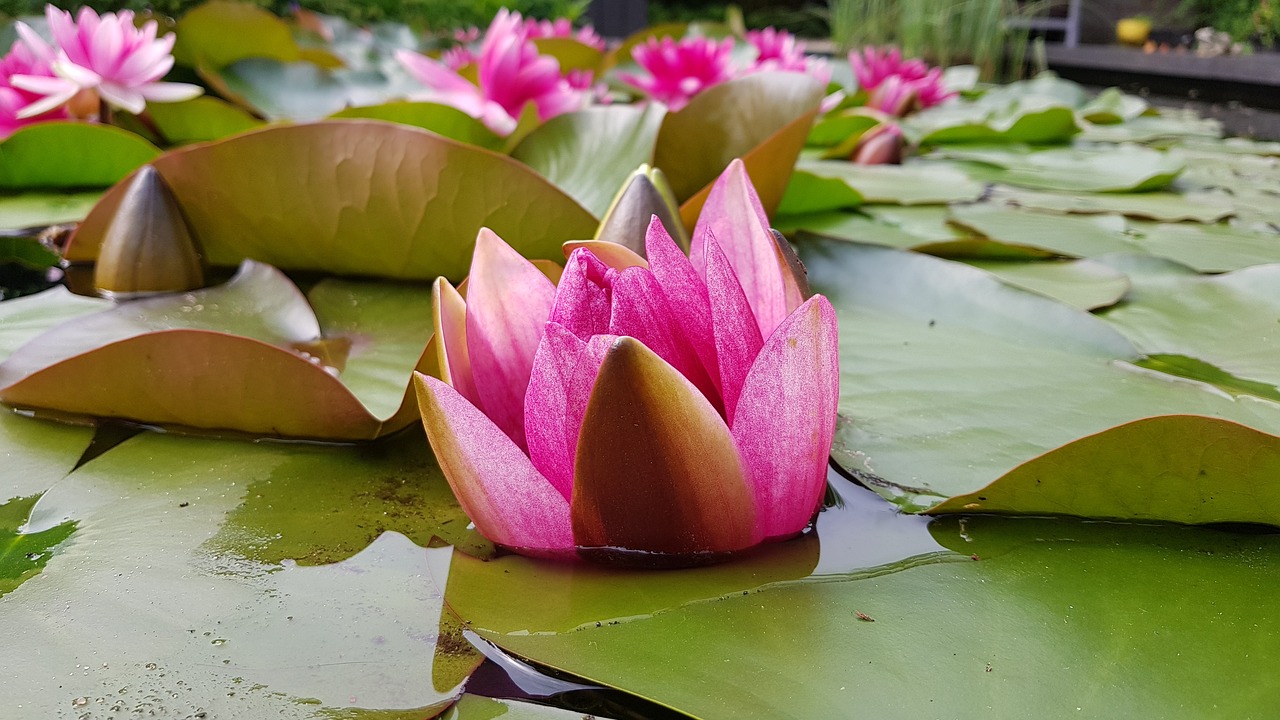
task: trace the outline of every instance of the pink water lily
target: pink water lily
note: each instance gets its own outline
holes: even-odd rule
[[[860,52],[850,51],[848,58],[859,87],[869,95],[868,104],[891,114],[901,116],[918,107],[922,109],[937,105],[956,95],[942,83],[942,69],[930,68],[922,59],[904,59],[897,48],[878,49],[873,47],[866,47]]]
[[[172,102],[190,99],[203,92],[197,85],[159,81],[173,66],[172,49],[175,37],[171,34],[157,39],[158,23],[152,20],[137,28],[131,10],[99,15],[89,7],[82,8],[74,21],[70,13],[49,5],[45,13],[56,45],[56,56],[52,63],[52,75],[29,74],[13,76],[10,81],[14,87],[41,96],[19,113],[23,117],[37,116],[68,104],[73,115],[83,117],[92,114],[87,109],[96,107],[99,100],[113,107],[136,114],[143,111],[147,101]],[[28,26],[20,22],[16,26],[20,36],[29,46],[47,48],[47,44]]]
[[[730,37],[718,42],[706,37],[694,37],[675,40],[669,37],[651,38],[633,49],[632,57],[647,74],[643,75],[619,73],[620,79],[646,93],[654,99],[664,103],[672,110],[682,109],[691,98],[707,88],[733,79],[737,73],[731,58],[734,42]]]
[[[0,139],[5,138],[20,127],[44,120],[67,118],[66,108],[55,108],[42,115],[31,117],[19,117],[20,112],[42,96],[14,87],[9,80],[16,75],[43,77],[53,77],[52,65],[54,60],[53,49],[37,37],[38,44],[34,45],[20,38],[13,43],[10,50],[0,61]]]
[[[478,85],[464,78],[447,64],[408,50],[397,51],[396,57],[429,91],[423,98],[450,105],[480,120],[497,133],[508,134],[515,128],[518,117],[527,104],[533,103],[541,120],[584,107],[590,95],[573,86],[561,73],[558,61],[553,57],[540,54],[527,35],[521,15],[504,9],[499,11],[485,33],[479,54],[476,58]],[[451,59],[451,63],[461,62],[459,56]]]
[[[436,282],[436,322],[442,380],[419,374],[416,384],[424,425],[443,472],[475,526],[494,542],[527,554],[556,555],[617,549],[695,560],[797,535],[810,523],[824,494],[827,459],[833,438],[839,378],[836,317],[823,296],[806,297],[803,272],[786,242],[772,232],[742,163],[736,160],[715,184],[696,227],[691,255],[686,257],[655,217],[645,240],[647,260],[616,244],[577,243],[557,285],[489,231],[481,231],[464,297],[445,280]]]
[[[747,31],[745,36],[748,43],[756,49],[757,54],[748,72],[775,70],[804,73],[814,76],[825,85],[830,79],[830,69],[824,60],[807,55],[805,51],[805,45],[789,32],[770,27],[764,29]]]

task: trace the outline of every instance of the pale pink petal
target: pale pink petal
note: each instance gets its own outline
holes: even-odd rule
[[[91,68],[95,69],[99,74],[112,74],[118,67],[122,59],[122,52],[125,47],[125,38],[123,28],[115,23],[99,23],[90,36],[89,60]]]
[[[733,436],[745,464],[748,483],[755,495],[759,533],[767,540],[799,533],[811,520],[825,492],[827,464],[833,439],[839,392],[838,330],[835,312],[824,296],[813,296],[787,318],[765,342],[744,383],[732,424]]]
[[[74,63],[67,58],[64,53],[54,64],[53,69],[60,76],[72,81],[82,88],[91,88],[96,87],[102,82],[103,78],[92,70]]]
[[[608,333],[612,302],[611,297],[612,275],[617,273],[587,250],[576,250],[571,253],[559,282],[553,307],[548,317],[549,321],[563,326],[570,332],[584,341],[595,335]]]
[[[747,300],[728,260],[713,235],[709,231],[706,236],[706,279],[711,311],[711,320],[717,355],[721,390],[726,418],[731,425],[734,420],[736,404],[744,381],[762,345],[762,338]]]
[[[142,93],[134,89],[120,86],[113,83],[105,83],[97,87],[101,98],[109,105],[126,111],[133,114],[139,114],[145,109],[146,101]]]
[[[617,273],[612,284],[613,292],[609,333],[618,336],[629,336],[637,339],[678,371],[698,388],[713,406],[720,408],[720,394],[717,387],[684,331],[683,324],[673,309],[685,300],[675,295],[669,300],[664,288],[651,271],[636,266]]]
[[[38,116],[62,106],[79,92],[79,87],[73,83],[61,78],[51,78],[31,76],[14,76],[9,79],[13,87],[33,93],[46,96],[21,109],[17,114],[19,120]]]
[[[712,231],[729,261],[755,316],[761,337],[767,337],[788,314],[786,280],[762,205],[741,160],[734,159],[715,183],[702,210],[694,231],[690,257],[694,265],[700,269],[705,265],[705,239],[708,229]]]
[[[42,37],[25,23],[18,22],[13,26],[21,39],[40,62],[46,65],[52,65],[56,58],[56,54],[52,46],[47,43]]]
[[[434,329],[437,340],[439,367],[444,379],[473,405],[480,406],[480,401],[476,389],[467,346],[466,333],[466,304],[459,292],[442,276],[433,284],[433,315]]]
[[[706,286],[689,260],[666,230],[658,218],[654,215],[648,228],[645,244],[648,266],[672,302],[672,312],[678,319],[690,344],[712,380],[717,396],[721,395],[721,390],[715,341],[711,326],[711,312]]]
[[[566,550],[573,547],[569,502],[533,467],[528,457],[488,418],[449,386],[435,378],[415,373],[415,384],[424,427],[440,466],[460,504],[481,533],[496,543],[518,549]]]
[[[179,102],[192,99],[202,94],[204,90],[196,85],[184,83],[157,82],[139,88],[139,92],[149,101],[158,102]]]
[[[471,92],[479,92],[475,85],[440,63],[432,59],[408,50],[398,50],[395,54],[396,59],[417,79],[430,88],[440,91]]]
[[[522,449],[526,447],[523,427],[524,401],[534,357],[555,298],[555,287],[541,271],[486,227],[478,235],[469,279],[466,328],[468,348],[477,390],[484,412]]]
[[[571,498],[576,450],[584,414],[603,356],[616,338],[608,335],[597,335],[585,342],[557,323],[548,322],[534,362],[525,405],[525,426],[530,458],[534,465],[567,500]]]

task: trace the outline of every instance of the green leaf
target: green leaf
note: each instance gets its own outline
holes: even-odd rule
[[[1102,263],[1089,260],[1070,260],[1024,261],[969,259],[966,263],[994,274],[1008,284],[1055,299],[1082,310],[1090,310],[1115,304],[1130,288],[1129,280],[1124,274]]]
[[[824,512],[817,527],[824,554],[840,554],[838,529],[874,520],[879,536],[904,535],[898,555],[868,562],[837,560],[808,579],[753,586],[635,616],[620,608],[568,633],[532,617],[516,628],[525,606],[523,578],[512,578],[504,597],[485,608],[455,603],[452,580],[445,594],[466,620],[481,628],[480,634],[514,653],[559,670],[633,693],[699,718],[756,717],[936,717],[974,718],[987,716],[1048,718],[1109,717],[1216,717],[1219,712],[1247,715],[1274,698],[1274,691],[1241,692],[1230,679],[1255,676],[1258,666],[1280,658],[1280,634],[1264,621],[1269,607],[1269,579],[1280,567],[1280,541],[1273,535],[1235,535],[1207,529],[978,517],[923,522],[867,509],[859,514],[854,489],[841,482],[846,507]],[[572,598],[589,594],[596,584],[583,577]],[[647,574],[643,582],[660,586],[666,578]],[[504,568],[496,564],[481,569],[497,577]]]
[[[576,200],[597,217],[604,217],[615,195],[639,165],[652,162],[655,145],[666,111],[659,103],[642,106],[615,105],[596,107],[553,117],[529,133],[512,151],[512,157],[528,165]]]
[[[682,202],[696,197],[701,198],[696,204],[699,209],[710,186],[732,159],[743,158],[767,212],[777,207],[786,185],[790,169],[803,146],[824,91],[816,80],[800,74],[784,72],[762,72],[711,87],[694,97],[683,109],[666,115],[659,133],[653,163],[667,174],[677,199]]]
[[[159,150],[141,137],[112,126],[71,122],[45,122],[21,128],[0,143],[0,190],[23,190],[49,188],[90,188],[105,187],[120,180],[138,167],[159,155]]]
[[[1160,115],[1146,115],[1132,119],[1120,124],[1108,125],[1089,125],[1081,132],[1080,139],[1089,141],[1118,143],[1127,142],[1151,142],[1175,140],[1186,138],[1212,139],[1222,136],[1222,124],[1216,120],[1200,118],[1193,113],[1186,115],[1171,114],[1166,108]]]
[[[561,242],[593,236],[597,220],[570,197],[515,160],[410,127],[374,121],[344,120],[262,129],[217,142],[173,151],[153,163],[176,197],[209,262],[233,267],[247,256],[285,269],[428,280],[442,274],[458,282],[466,275],[477,231],[487,225],[526,257],[562,260]],[[95,260],[106,227],[123,193],[123,184],[113,187],[80,227],[65,254],[72,263]]]
[[[849,138],[859,136],[868,130],[882,123],[884,119],[868,112],[863,108],[851,108],[847,110],[822,117],[814,124],[807,139],[807,145],[817,147],[834,147],[845,143]]]
[[[1105,89],[1078,111],[1079,116],[1090,123],[1111,125],[1131,121],[1141,116],[1148,111],[1149,105],[1145,100],[1125,93],[1114,87]]]
[[[79,193],[26,193],[9,196],[0,196],[0,229],[15,229],[38,228],[56,224],[76,222],[84,218],[101,196],[100,191]]]
[[[221,83],[229,92],[229,99],[253,109],[272,120],[312,121],[330,116],[352,104],[351,87],[332,71],[307,61],[284,62],[260,58],[245,58],[215,72],[206,68],[202,75],[216,87]],[[384,102],[392,96],[387,94],[374,98],[372,102]]]
[[[189,10],[178,22],[175,31],[176,40],[173,51],[176,62],[192,67],[202,65],[216,69],[246,58],[269,58],[285,62],[297,61],[300,57],[300,50],[293,38],[291,28],[276,15],[252,3],[223,0],[209,0]]]
[[[817,213],[835,215],[843,213],[831,213],[827,211],[857,208],[865,201],[861,194],[842,178],[836,177],[826,177],[798,168],[793,174],[777,210],[779,218],[775,224],[779,227],[788,226],[784,216]]]
[[[37,270],[56,267],[61,259],[59,254],[43,245],[36,238],[0,235],[0,264],[7,263],[15,263],[27,268]]]
[[[71,535],[75,527],[73,522],[64,523],[41,532],[31,533],[19,532],[30,510],[38,499],[38,494],[23,498],[15,498],[0,504],[0,597],[4,596],[41,572],[49,561],[53,549]]]
[[[0,460],[6,469],[4,486],[0,488],[0,503],[14,498],[37,495],[44,492],[72,470],[89,445],[93,435],[93,429],[86,426],[71,426],[19,416],[6,408],[0,407]]]
[[[263,125],[261,121],[239,108],[212,97],[202,96],[184,102],[174,103],[154,103],[148,107],[148,113],[167,141],[173,144],[186,144],[216,140],[250,130]]]
[[[985,103],[948,103],[917,113],[904,120],[904,130],[919,143],[927,145],[998,142],[1042,144],[1065,141],[1079,131],[1072,108],[1052,99],[1040,97],[1028,97],[1003,104]]]
[[[860,165],[843,161],[821,160],[803,160],[797,164],[797,174],[805,173],[824,179],[841,181],[858,193],[866,203],[883,203],[907,205],[977,201],[982,195],[986,184],[972,180],[959,169],[929,164],[885,165]],[[784,202],[779,211],[798,212],[840,208],[835,204],[818,206],[816,199],[811,199],[799,210],[792,209]]]
[[[1024,147],[1004,148],[995,147],[947,150],[938,156],[969,162],[965,168],[973,177],[1027,188],[1074,192],[1140,192],[1163,188],[1184,170],[1184,161],[1176,155],[1136,145],[1121,145],[1090,148],[1060,148],[1033,150]]]
[[[76,295],[59,286],[37,294],[0,302],[0,361],[5,360],[19,348],[40,334],[65,321],[110,308],[112,304],[106,300]]]
[[[76,522],[76,532],[47,563],[38,582],[29,582],[6,596],[0,624],[8,650],[26,659],[8,670],[9,683],[0,688],[0,706],[20,707],[35,717],[52,717],[87,706],[104,713],[160,710],[179,717],[204,713],[212,717],[360,717],[346,713],[418,709],[415,717],[433,717],[460,693],[460,683],[479,660],[442,617],[442,596],[430,578],[448,564],[451,549],[424,550],[393,529],[418,525],[417,513],[406,513],[395,497],[380,499],[375,494],[405,470],[405,450],[383,446],[379,452],[354,452],[349,448],[229,442],[146,434],[129,440],[81,468],[41,497],[30,516],[29,533]],[[295,498],[276,494],[276,482],[296,489],[314,477],[333,487],[345,481],[352,497],[369,490],[367,523],[346,528],[351,538],[378,538],[357,554],[328,566],[258,560],[260,543],[278,543],[275,552],[286,550],[294,530],[314,519],[315,500],[304,502],[295,515],[288,510]],[[272,498],[273,515],[247,517],[247,502]],[[427,466],[408,483],[442,484],[437,470]],[[425,443],[419,435],[409,456],[426,458]],[[326,528],[325,542],[344,533],[341,527]],[[379,502],[389,514],[372,512]]]
[[[996,187],[992,199],[1035,210],[1064,213],[1091,214],[1117,213],[1129,217],[1167,222],[1192,221],[1203,223],[1214,223],[1235,214],[1230,199],[1218,194],[1203,192],[1195,193],[1156,192],[1136,193],[1080,193],[1063,194],[1008,187]]]
[[[1148,417],[1173,414],[1202,415],[1206,424],[1226,420],[1269,433],[1280,431],[1280,404],[1248,398],[1238,401],[1210,386],[1137,367],[1142,353],[1104,321],[1054,301],[1006,286],[980,270],[922,255],[833,241],[800,244],[813,290],[827,294],[837,310],[841,326],[842,415],[833,455],[843,466],[875,477],[881,491],[906,507],[928,507],[947,497],[976,491],[1036,457],[1051,462],[1066,444],[1100,432],[1110,458],[1130,452],[1122,438],[1110,439],[1109,429]],[[1243,481],[1262,482],[1265,474],[1259,469],[1241,475]],[[1076,468],[1079,477],[1088,477],[1086,468]]]
[[[430,290],[422,287],[326,280],[311,289],[312,306],[282,274],[267,266],[249,264],[227,285],[122,303],[106,311],[69,320],[36,337],[0,364],[0,398],[13,406],[48,409],[73,415],[121,418],[154,425],[259,435],[331,439],[368,439],[403,428],[417,419],[416,407],[406,394],[412,372],[421,363],[432,330]]]
[[[365,119],[380,120],[418,127],[457,141],[500,152],[506,141],[489,129],[480,121],[453,107],[436,103],[396,101],[382,104],[347,108],[334,114],[331,118]]]

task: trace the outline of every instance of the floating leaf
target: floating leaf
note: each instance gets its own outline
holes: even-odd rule
[[[828,180],[840,180],[858,193],[866,203],[884,203],[908,205],[975,201],[983,195],[985,184],[971,180],[965,173],[955,168],[925,164],[891,165],[860,165],[842,161],[820,160],[804,160],[797,164],[797,174],[804,173]],[[805,210],[838,209],[841,205],[820,203],[819,198],[809,197],[803,200]],[[797,198],[793,198],[790,206],[785,203],[780,209],[793,213]],[[811,185],[800,189],[818,190]]]
[[[1055,299],[1082,310],[1090,310],[1115,304],[1130,288],[1129,280],[1123,273],[1103,263],[1089,260],[1060,260],[1022,261],[970,259],[966,263],[992,273],[1008,284]]]
[[[185,13],[176,25],[173,53],[177,62],[192,67],[203,65],[212,68],[221,68],[246,58],[269,58],[285,62],[300,60],[300,50],[293,38],[291,28],[276,15],[252,3],[223,0],[208,0]]]
[[[285,277],[273,268],[249,263],[228,285],[134,301],[60,324],[18,349],[0,367],[0,398],[13,406],[48,409],[79,415],[122,418],[144,423],[271,436],[335,439],[367,439],[405,427],[416,418],[416,407],[406,393],[412,370],[419,365],[431,331],[430,291],[426,288],[328,280],[311,289],[315,311]]]
[[[949,149],[941,156],[970,162],[966,169],[973,177],[1029,188],[1073,192],[1140,192],[1164,188],[1185,169],[1184,161],[1175,154],[1135,145],[1122,145],[1091,148],[1057,148],[1034,150],[1025,147],[995,148]]]
[[[1148,111],[1149,105],[1145,100],[1125,93],[1114,87],[1105,89],[1085,105],[1078,112],[1079,116],[1090,123],[1112,125],[1134,120]]]
[[[0,143],[0,190],[19,190],[53,188],[89,188],[109,186],[157,156],[160,151],[153,145],[137,135],[111,126],[72,122],[45,122],[20,128]]]
[[[978,104],[945,104],[914,114],[904,122],[904,129],[921,144],[943,144],[1000,142],[1042,144],[1064,141],[1079,131],[1073,109],[1054,100],[1038,97],[1029,97],[1000,107]]]
[[[838,429],[834,456],[844,467],[874,475],[882,492],[908,507],[928,507],[947,497],[976,491],[1033,458],[1052,459],[1063,445],[1132,421],[1159,415],[1193,414],[1230,421],[1268,433],[1280,432],[1280,404],[1248,397],[1234,399],[1211,386],[1136,366],[1143,354],[1104,321],[1054,301],[1006,286],[980,270],[922,255],[834,241],[801,243],[800,248],[814,291],[828,294],[841,319],[842,414],[847,418]],[[1249,469],[1247,458],[1240,458],[1241,482],[1267,482],[1261,469]],[[1119,437],[1098,460],[1130,452]]]
[[[154,103],[148,107],[148,113],[167,142],[174,144],[186,144],[217,140],[262,126],[262,122],[242,109],[215,98],[206,95],[186,101],[177,103]]]
[[[505,139],[495,134],[480,121],[451,106],[436,103],[396,101],[382,104],[348,108],[333,114],[331,118],[364,119],[380,120],[418,127],[461,142],[499,152],[505,145]]]
[[[597,221],[576,202],[518,161],[414,128],[375,121],[345,120],[264,129],[214,143],[172,151],[153,164],[170,186],[212,265],[234,266],[247,256],[283,268],[428,280],[442,274],[459,282],[466,274],[476,234],[483,225],[491,228],[525,256],[562,260],[561,242],[593,236]],[[113,188],[79,228],[65,254],[72,263],[94,260],[106,225],[119,203],[123,186]]]
[[[14,229],[37,228],[56,224],[76,222],[84,218],[101,196],[101,192],[82,192],[61,194],[43,193],[26,193],[10,196],[0,196],[0,229]]]
[[[1094,214],[1118,213],[1129,217],[1168,222],[1191,221],[1202,223],[1214,223],[1235,214],[1230,199],[1219,194],[1203,193],[1148,192],[1144,193],[1079,193],[1063,194],[997,186],[991,198],[1030,209],[1063,213]]]
[[[596,217],[603,217],[617,191],[636,168],[652,161],[655,145],[666,111],[659,103],[642,106],[601,106],[553,117],[529,133],[512,152],[512,157],[528,165],[576,200]]]
[[[460,636],[447,637],[440,593],[429,577],[449,562],[450,549],[423,549],[399,534],[372,527],[352,528],[350,534],[378,537],[368,547],[336,564],[316,566],[255,560],[249,545],[263,541],[256,532],[277,527],[287,532],[307,519],[308,502],[296,516],[287,512],[292,499],[279,498],[273,516],[256,518],[233,548],[221,543],[239,530],[248,493],[269,493],[276,481],[298,488],[309,478],[324,477],[331,484],[345,478],[352,488],[403,472],[404,453],[384,446],[380,452],[357,453],[348,448],[230,442],[145,434],[125,442],[75,472],[44,495],[32,510],[28,532],[39,532],[73,521],[77,532],[50,559],[39,579],[6,596],[0,623],[9,650],[27,659],[7,670],[9,681],[0,690],[0,707],[18,707],[35,717],[56,717],[82,705],[179,716],[307,718],[417,709],[413,717],[433,717],[460,693],[460,684],[479,659]],[[442,485],[437,469],[407,481]],[[404,521],[391,514],[380,522],[393,529]]]
[[[684,208],[686,225],[690,226],[713,182],[734,158],[742,158],[767,212],[772,213],[782,196],[793,165],[801,150],[825,90],[816,80],[802,74],[783,72],[762,72],[717,85],[697,95],[680,111],[667,114],[660,129],[654,154],[654,164],[666,173],[672,184],[677,199],[689,207]]]
[[[74,523],[66,523],[35,533],[25,533],[19,532],[26,519],[27,513],[40,496],[34,495],[26,498],[16,498],[0,504],[0,598],[11,592],[26,581],[39,574],[46,565],[54,548],[68,538],[74,530]]]

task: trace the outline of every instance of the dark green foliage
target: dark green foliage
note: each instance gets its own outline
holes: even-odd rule
[[[451,0],[301,0],[300,7],[322,13],[340,16],[358,23],[389,21],[403,22],[420,27],[442,29],[473,25],[486,26],[500,7],[509,7],[532,17],[547,18],[564,16],[576,19],[585,8],[588,0],[470,0],[466,2]],[[86,4],[100,12],[123,9],[152,10],[158,14],[176,17],[200,3],[189,0],[53,0],[52,4],[69,10]],[[0,16],[40,15],[46,3],[42,0],[0,0]],[[249,0],[255,4],[265,7],[280,15],[288,15],[292,3],[288,0]]]
[[[823,2],[812,2],[805,0],[741,0],[729,4],[721,0],[652,0],[649,4],[649,21],[653,24],[668,22],[687,22],[703,20],[724,21],[731,4],[741,8],[747,28],[773,26],[788,30],[804,37],[826,37],[829,33],[827,4]]]

